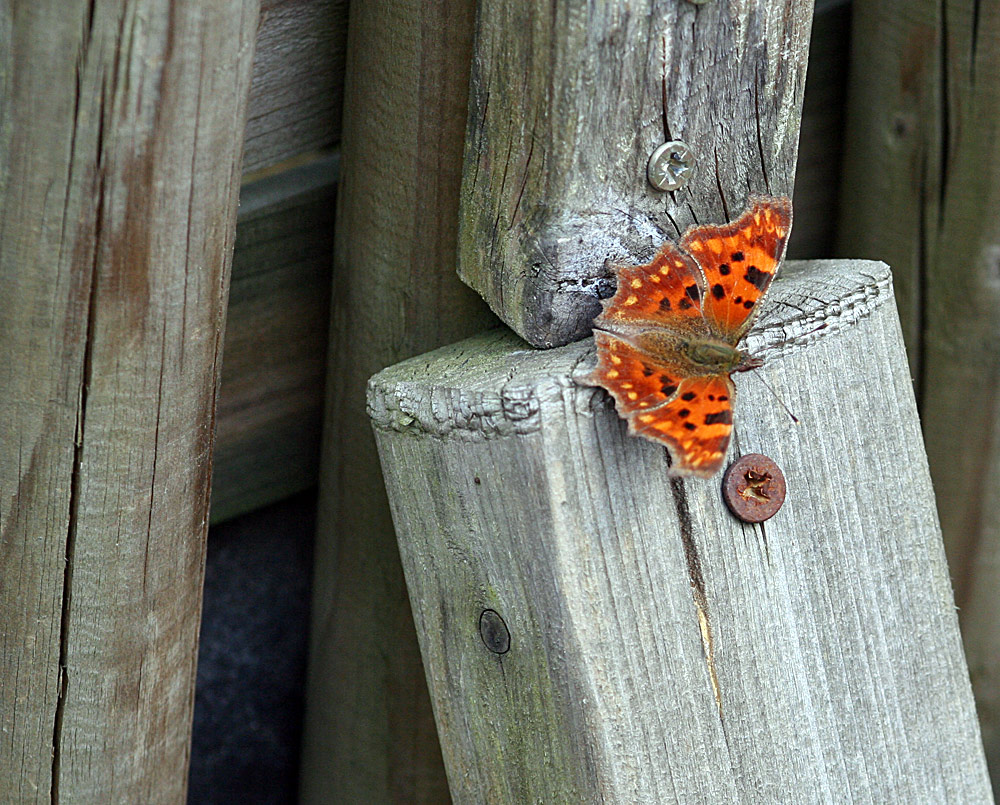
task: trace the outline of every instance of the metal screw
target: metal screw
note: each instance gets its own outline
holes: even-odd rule
[[[690,148],[683,141],[671,141],[661,145],[652,153],[647,164],[647,178],[651,185],[659,190],[672,191],[679,189],[688,183],[692,171],[695,158]]]
[[[480,635],[485,645],[490,651],[499,655],[505,654],[510,650],[511,638],[509,630],[500,615],[492,609],[486,609],[481,613],[479,624]]]
[[[756,523],[765,521],[774,515],[781,507],[785,499],[786,489],[785,479],[780,469],[773,460],[763,454],[746,454],[733,463],[725,473],[722,486],[724,499],[734,515],[746,522]]]

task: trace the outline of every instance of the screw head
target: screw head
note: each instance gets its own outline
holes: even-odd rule
[[[492,652],[499,655],[505,654],[510,650],[511,640],[510,632],[500,615],[492,609],[486,609],[481,613],[479,624],[480,635],[487,648]]]
[[[651,185],[657,189],[667,191],[674,191],[686,185],[690,179],[695,159],[694,155],[688,145],[681,141],[670,141],[659,146],[651,155],[647,164],[647,178]]]
[[[756,523],[765,521],[774,515],[782,506],[786,493],[785,479],[780,469],[774,461],[765,455],[755,453],[742,456],[728,468],[723,478],[723,496],[727,505],[734,515],[746,522]]]

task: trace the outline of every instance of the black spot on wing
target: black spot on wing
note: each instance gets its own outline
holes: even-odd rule
[[[752,265],[748,267],[744,277],[745,280],[753,285],[759,290],[764,290],[772,275],[768,273],[760,271],[756,266]]]
[[[686,422],[682,424],[684,428],[690,431],[692,431],[696,429],[696,425],[690,422]]]
[[[671,310],[672,305],[670,300],[668,297],[664,297],[659,303],[660,310],[665,312]]]
[[[685,401],[689,401],[693,400],[697,396],[695,392],[690,391],[681,395],[681,399]]]
[[[740,251],[731,253],[731,262],[741,262],[745,259],[742,251]]]
[[[720,300],[725,296],[725,291],[722,285],[717,283],[711,288],[712,295],[715,299]]]
[[[729,275],[731,272],[730,266],[725,263],[721,263],[718,268],[720,275],[725,276]]]
[[[695,302],[699,301],[701,294],[700,289],[697,284],[693,283],[685,288],[686,293],[691,300]]]
[[[708,425],[719,423],[732,424],[732,412],[729,410],[724,410],[719,412],[707,414],[705,418],[704,423]]]

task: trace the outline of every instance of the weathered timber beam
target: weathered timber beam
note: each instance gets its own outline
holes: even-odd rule
[[[750,193],[790,195],[792,191],[813,3],[806,0],[728,0],[701,5],[670,0],[600,3],[505,0],[480,5],[463,176],[458,272],[515,331],[535,346],[555,346],[587,335],[601,298],[613,290],[612,262],[645,262],[667,237],[675,237],[693,222],[728,221],[743,209]],[[690,182],[673,193],[654,189],[647,180],[647,160],[660,143],[682,140],[692,151]]]
[[[991,802],[990,790],[888,270],[881,262],[787,263],[746,346],[767,361],[759,372],[801,421],[796,426],[752,372],[737,374],[735,453],[763,452],[783,467],[789,493],[782,510],[764,525],[747,525],[732,517],[720,496],[720,480],[670,480],[664,448],[628,435],[605,393],[573,382],[593,361],[590,340],[540,353],[505,331],[494,331],[393,366],[372,378],[369,401],[454,801],[466,802]]]
[[[352,4],[348,47],[341,180],[338,200],[326,400],[320,481],[308,682],[300,793],[304,803],[439,803],[448,797],[446,781],[374,442],[364,409],[365,385],[370,375],[387,365],[479,331],[494,319],[482,301],[456,278],[454,258],[474,10],[472,0],[401,1]]]
[[[184,802],[207,526],[215,410],[246,109],[258,13],[258,0],[122,0],[108,3],[46,0],[5,6],[0,15],[0,376],[0,802]]]
[[[1000,583],[1000,305],[1000,81],[1000,7],[996,4],[857,0],[854,4],[850,98],[841,206],[840,251],[889,260],[900,292],[900,310],[959,612],[988,757],[996,786],[1000,791],[1000,612],[996,592]]]

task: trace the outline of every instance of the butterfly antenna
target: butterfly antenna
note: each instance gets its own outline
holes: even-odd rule
[[[754,376],[763,384],[782,407],[795,424],[799,424],[800,420],[796,417],[774,389],[763,377],[763,376],[754,371]]]

